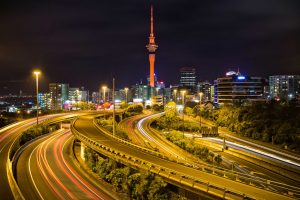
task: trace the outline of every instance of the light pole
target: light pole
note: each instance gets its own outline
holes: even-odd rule
[[[182,109],[183,121],[183,139],[184,137],[184,132],[185,128],[184,119],[184,103],[185,97],[184,99],[185,95],[185,91],[186,92],[184,89],[182,92],[181,90],[182,96],[183,110]]]
[[[200,133],[201,131],[201,126],[202,128],[201,121],[201,104],[203,92],[200,92],[199,95],[199,113],[200,127]]]
[[[113,78],[113,89],[112,93],[113,107],[113,136],[115,136],[115,78]]]
[[[41,72],[39,71],[34,71],[33,73],[35,74],[36,78],[36,102],[37,100],[36,109],[36,123],[38,127],[38,119],[39,111],[38,107],[39,109],[38,94],[38,78]]]
[[[174,96],[175,102],[177,105],[177,89],[174,90]]]
[[[159,90],[158,86],[156,89],[156,96],[158,96]]]
[[[125,102],[127,106],[128,100],[128,89],[129,88],[125,87]]]
[[[103,102],[105,102],[105,96],[107,87],[106,86],[102,86],[103,94]]]

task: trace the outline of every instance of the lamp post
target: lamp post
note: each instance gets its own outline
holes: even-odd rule
[[[177,89],[174,89],[174,96],[175,102],[177,105]]]
[[[201,121],[201,104],[203,92],[200,92],[199,95],[199,113],[200,127],[200,133],[201,131],[201,126],[202,128]]]
[[[156,96],[158,96],[159,90],[158,86],[156,89]]]
[[[113,78],[113,89],[112,93],[113,107],[113,136],[115,136],[115,78]]]
[[[107,87],[106,86],[102,86],[103,94],[103,102],[105,102],[105,96]]]
[[[39,111],[38,107],[39,109],[38,94],[38,78],[41,72],[39,71],[34,71],[33,73],[35,74],[36,78],[36,102],[37,100],[36,109],[36,123],[38,127],[38,121]]]
[[[183,139],[184,137],[184,132],[185,128],[184,119],[184,103],[185,97],[184,99],[185,95],[185,91],[186,92],[184,89],[182,92],[181,90],[182,96],[183,110],[182,109],[183,121]]]
[[[127,106],[128,98],[128,89],[129,88],[125,87],[125,102]]]

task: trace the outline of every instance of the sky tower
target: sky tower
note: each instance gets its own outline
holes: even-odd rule
[[[153,16],[153,5],[151,5],[151,9],[150,30],[149,42],[146,46],[149,52],[149,56],[150,72],[149,76],[150,80],[150,87],[154,87],[154,70],[155,56],[155,52],[158,47],[158,46],[155,42],[154,32],[154,28],[153,23],[154,23]]]

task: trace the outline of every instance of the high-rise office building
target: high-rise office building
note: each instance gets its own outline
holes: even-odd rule
[[[137,84],[131,87],[132,98],[135,99],[142,99],[145,103],[145,101],[150,99],[151,95],[150,94],[149,87],[146,85],[141,84]]]
[[[212,100],[211,97],[211,91],[212,93],[211,88],[212,84],[210,82],[206,81],[201,81],[197,83],[197,92],[199,95],[200,91],[203,95],[202,96],[202,102],[210,101]]]
[[[263,78],[259,77],[244,76],[239,73],[237,73],[232,71],[227,73],[226,72],[226,77],[216,78],[218,79],[214,81],[214,94],[215,92],[214,99],[215,103],[234,103],[239,102],[239,103],[247,101],[262,101],[264,100],[263,95],[263,90],[265,83]]]
[[[79,102],[81,98],[80,96],[80,92],[79,88],[71,88],[70,86],[69,91],[69,95],[68,93],[69,98],[68,98],[71,103],[75,103]]]
[[[43,109],[50,109],[50,101],[51,103],[50,98],[50,93],[39,93],[38,95],[39,107]]]
[[[196,86],[196,69],[192,67],[182,67],[180,70],[180,86],[186,87],[188,89],[192,91],[194,91]]]
[[[270,99],[283,99],[290,100],[295,98],[299,98],[300,90],[300,75],[277,75],[273,76],[269,76],[269,93]]]
[[[53,110],[59,110],[63,109],[63,107],[64,103],[68,100],[69,92],[69,84],[55,83],[50,83],[49,85],[50,103],[50,109]]]

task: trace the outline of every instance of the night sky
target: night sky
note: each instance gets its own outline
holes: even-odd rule
[[[244,75],[266,76],[277,74],[300,74],[300,0],[216,0],[203,1],[169,0],[152,1],[134,0],[108,0],[86,1],[80,0],[64,1],[60,0],[44,1],[31,1],[0,1],[0,94],[16,93],[20,90],[31,94],[34,90],[34,78],[31,71],[37,67],[42,70],[41,85],[42,90],[46,91],[48,82],[65,82],[74,87],[84,86],[91,91],[98,90],[100,84],[111,84],[111,79],[114,75],[118,87],[130,86],[142,80],[145,84],[149,69],[148,54],[145,46],[148,42],[149,26],[150,3],[154,3],[155,35],[159,47],[156,54],[156,60],[155,71],[159,79],[165,81],[167,85],[178,82],[179,67],[191,66],[196,68],[199,79],[212,81],[216,78],[224,75],[226,71],[239,69]]]

